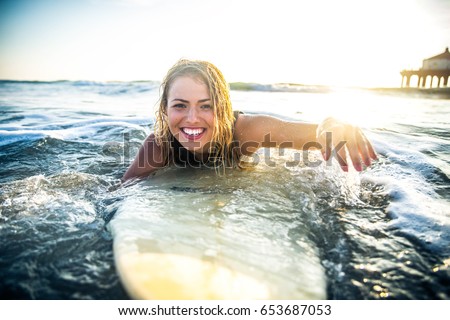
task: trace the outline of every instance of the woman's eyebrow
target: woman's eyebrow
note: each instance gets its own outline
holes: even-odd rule
[[[175,101],[179,101],[184,103],[188,103],[188,101],[183,99],[177,98],[175,98],[171,100],[172,102]]]
[[[183,99],[179,98],[176,98],[172,99],[172,103],[174,101],[179,101],[184,103],[188,103],[190,101]],[[204,99],[198,100],[198,103],[201,103],[206,102],[211,100],[210,98],[206,98]]]

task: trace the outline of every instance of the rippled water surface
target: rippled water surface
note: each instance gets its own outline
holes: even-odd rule
[[[256,167],[243,171],[232,171],[219,176],[209,169],[170,169],[151,178],[125,187],[119,187],[119,180],[145,137],[153,128],[153,108],[158,98],[158,85],[151,82],[114,83],[68,82],[4,82],[0,83],[0,275],[0,297],[6,299],[127,299],[114,265],[111,228],[125,212],[155,223],[149,233],[161,249],[172,250],[181,244],[207,257],[235,267],[268,283],[280,298],[301,298],[310,291],[329,299],[450,299],[450,200],[449,185],[450,163],[450,101],[436,98],[377,92],[332,90],[312,92],[231,91],[234,107],[245,112],[264,112],[298,120],[317,121],[327,115],[335,115],[362,126],[378,150],[379,160],[365,172],[344,174],[335,166],[306,167],[301,154],[292,151],[260,150]],[[169,212],[163,216],[156,210],[148,210],[159,206]]]

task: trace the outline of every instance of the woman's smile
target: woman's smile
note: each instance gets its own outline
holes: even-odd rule
[[[205,128],[190,128],[184,127],[186,128],[181,128],[181,130],[184,134],[187,139],[190,140],[197,140],[201,139],[206,130]]]

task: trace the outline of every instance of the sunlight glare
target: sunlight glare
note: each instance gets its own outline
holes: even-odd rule
[[[381,0],[368,2],[355,0],[324,0],[320,1],[292,0],[256,0],[219,2],[202,0],[182,1],[153,1],[129,0],[107,1],[99,0],[90,2],[64,2],[55,7],[42,7],[19,14],[1,39],[0,54],[0,77],[9,79],[58,80],[161,80],[168,68],[181,58],[210,60],[220,68],[230,82],[246,82],[269,83],[284,82],[341,86],[400,86],[401,80],[399,73],[403,68],[420,68],[421,60],[443,48],[445,31],[438,27],[429,11],[424,10],[423,0]]]

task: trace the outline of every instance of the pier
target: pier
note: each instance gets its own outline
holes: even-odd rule
[[[427,81],[429,84],[429,89],[433,87],[434,82],[437,88],[443,87],[447,87],[449,85],[450,71],[450,54],[448,46],[444,52],[436,56],[423,60],[423,64],[421,69],[415,70],[404,70],[400,72],[402,79],[401,87],[410,87],[412,77],[415,76],[417,77],[417,88],[425,88],[427,85]],[[433,81],[437,78],[437,84]],[[430,81],[427,79],[430,78]]]

